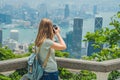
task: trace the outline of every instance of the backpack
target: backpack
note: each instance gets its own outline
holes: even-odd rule
[[[40,80],[41,76],[42,77],[44,69],[43,70],[42,66],[39,62],[37,58],[35,53],[32,53],[29,58],[28,61],[28,74],[27,75],[30,80]]]
[[[44,61],[43,65],[42,66],[38,58],[40,57],[36,57],[39,55],[35,53],[33,53],[31,54],[28,59],[28,73],[24,75],[23,76],[21,80],[40,80],[43,75],[44,69],[47,64],[48,59],[50,55],[50,48],[49,51],[47,55],[45,60]],[[39,51],[40,53],[40,48]]]

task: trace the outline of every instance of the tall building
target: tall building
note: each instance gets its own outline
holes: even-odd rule
[[[73,41],[72,46],[73,44],[72,48],[73,46],[73,52],[77,53],[78,54],[82,53],[81,52],[81,47],[82,35],[83,21],[83,19],[78,18],[74,18],[73,32]]]
[[[94,15],[97,14],[97,5],[94,5],[93,8],[93,13]]]
[[[103,18],[100,16],[95,16],[95,24],[94,33],[97,29],[98,30],[102,28],[103,21]],[[87,55],[89,56],[93,54],[95,52],[99,52],[101,49],[97,48],[98,49],[93,49],[95,48],[91,45],[94,44],[94,41],[89,41],[88,46]],[[104,46],[102,45],[101,45],[101,48]]]
[[[2,30],[0,28],[0,46],[2,46]]]
[[[81,57],[86,56],[87,56],[87,42],[83,42],[82,44],[81,53]]]
[[[42,3],[43,4],[39,4],[38,6],[39,18],[44,18],[48,17],[47,6],[46,4]]]
[[[5,5],[4,2],[5,4],[4,0],[0,0],[0,8],[4,8],[2,7]]]
[[[73,37],[73,32],[71,31],[67,33],[66,36],[65,42],[67,46],[67,47],[66,51],[70,53],[72,53],[72,47],[73,49],[72,45]]]
[[[70,14],[69,5],[65,5],[64,14],[64,18],[68,18]]]
[[[10,39],[12,39],[16,41],[20,40],[19,39],[19,31],[17,30],[11,30],[10,33]]]
[[[3,23],[8,24],[12,23],[12,19],[10,15],[5,14],[1,14],[0,12],[0,23]]]
[[[95,26],[94,31],[101,29],[103,24],[103,20],[102,16],[96,15],[95,18]]]

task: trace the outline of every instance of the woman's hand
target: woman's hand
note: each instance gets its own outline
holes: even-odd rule
[[[54,29],[56,35],[60,34],[60,28],[58,26],[57,29]]]
[[[62,50],[66,49],[66,45],[60,34],[60,28],[58,26],[57,29],[54,29],[56,35],[58,39],[58,42],[54,42],[52,46],[50,47],[56,50]]]

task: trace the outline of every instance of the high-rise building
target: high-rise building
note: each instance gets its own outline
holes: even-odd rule
[[[73,41],[72,46],[73,44],[72,48],[73,46],[73,52],[77,53],[78,54],[82,53],[81,52],[81,47],[82,35],[83,21],[83,19],[78,18],[74,18],[73,32]]]
[[[86,56],[87,56],[87,42],[82,42],[81,55],[81,57]]]
[[[70,53],[72,53],[72,47],[73,49],[72,45],[73,37],[73,32],[71,31],[67,33],[66,36],[65,42],[67,46],[67,47],[66,51]]]
[[[100,16],[96,15],[95,18],[95,26],[94,31],[101,29],[103,24],[103,20],[102,16]]]
[[[47,6],[46,4],[42,3],[43,4],[39,4],[38,6],[39,18],[44,18],[48,17]]]
[[[93,8],[93,13],[94,15],[97,14],[97,5],[94,5]]]
[[[12,23],[12,19],[10,15],[5,14],[1,14],[0,12],[0,23],[3,23],[8,24]]]
[[[104,19],[100,16],[95,16],[95,26],[94,31],[99,30],[102,28],[103,20]],[[89,41],[88,46],[87,55],[89,56],[93,54],[95,52],[99,52],[101,49],[97,48],[98,49],[93,49],[95,48],[91,45],[94,44],[94,41]],[[102,45],[101,45],[101,48],[104,46]]]
[[[10,33],[10,39],[12,39],[18,41],[19,39],[19,31],[17,30],[11,30]]]
[[[0,0],[0,8],[3,8],[5,4],[3,3],[5,3],[4,0]]]
[[[64,18],[68,18],[70,13],[69,6],[70,5],[65,5],[64,14]]]
[[[0,46],[2,46],[2,30],[0,28]]]

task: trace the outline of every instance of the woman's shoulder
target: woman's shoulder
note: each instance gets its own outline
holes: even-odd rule
[[[53,45],[51,44],[53,44],[53,40],[52,40],[48,38],[46,39],[45,39],[44,43],[47,44]]]
[[[46,41],[44,42],[52,42],[54,41],[48,38],[44,40]]]

